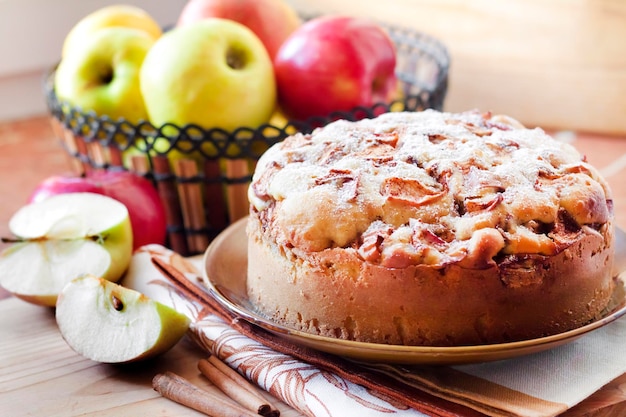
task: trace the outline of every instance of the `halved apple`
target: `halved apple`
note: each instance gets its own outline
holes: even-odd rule
[[[13,244],[0,254],[0,285],[18,297],[35,304],[54,306],[58,295],[65,285],[73,279],[84,274],[92,274],[113,281],[118,281],[128,267],[132,254],[132,231],[128,211],[125,205],[112,198],[94,193],[69,193],[54,196],[40,202],[27,205],[18,210],[10,219],[9,228],[16,237]]]
[[[188,328],[190,321],[188,317],[165,305],[153,300],[139,292],[91,275],[87,275],[73,280],[65,286],[58,299],[56,310],[56,320],[63,338],[74,351],[92,360],[107,363],[125,363],[149,358],[165,352],[175,345],[183,336]]]

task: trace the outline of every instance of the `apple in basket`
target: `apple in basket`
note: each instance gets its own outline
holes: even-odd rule
[[[144,10],[136,6],[125,4],[117,4],[103,7],[92,12],[80,19],[72,28],[65,37],[62,49],[62,57],[76,49],[80,49],[79,45],[87,40],[97,31],[104,28],[113,27],[125,27],[137,29],[143,31],[155,40],[161,36],[162,30],[159,24]]]
[[[165,207],[158,193],[150,181],[142,176],[129,171],[98,170],[88,172],[84,176],[64,175],[58,175],[47,178],[37,185],[29,197],[28,202],[39,202],[53,195],[77,192],[89,192],[105,195],[123,203],[128,208],[133,234],[133,249],[152,243],[165,244],[167,232],[167,223]]]
[[[254,32],[264,44],[271,58],[275,56],[278,49],[287,37],[300,26],[301,21],[295,9],[284,0],[189,0],[182,9],[177,22],[177,26],[183,26],[205,18],[215,17],[233,20],[243,24]]]
[[[56,320],[63,338],[74,351],[92,360],[107,363],[126,363],[150,358],[165,352],[175,345],[184,335],[189,326],[189,318],[173,309],[150,298],[139,292],[91,275],[85,275],[69,282],[60,293],[56,306]]]
[[[195,124],[205,128],[219,128],[230,131],[240,127],[257,127],[270,119],[276,105],[276,88],[271,59],[261,41],[250,29],[234,21],[218,18],[209,18],[172,29],[158,39],[145,57],[140,74],[140,84],[150,121],[157,127],[169,122],[180,126]]]
[[[9,220],[9,229],[15,236],[10,245],[0,255],[0,285],[18,297],[32,303],[48,306],[55,306],[58,295],[68,282],[82,274],[93,274],[111,281],[118,281],[131,263],[132,251],[132,230],[127,207],[115,199],[95,193],[71,193],[58,195],[21,207]]]
[[[89,33],[82,42],[73,45],[70,49],[65,51],[54,77],[54,88],[58,98],[86,112],[93,111],[100,116],[106,115],[113,120],[123,118],[134,124],[148,119],[148,117],[139,85],[139,74],[144,58],[155,42],[153,38],[144,31],[126,27],[109,27]]]
[[[305,120],[313,116],[326,116],[335,111],[349,111],[358,106],[369,107],[377,103],[386,103],[392,100],[397,92],[397,79],[395,74],[396,58],[396,48],[390,37],[381,26],[367,19],[342,16],[323,16],[306,22],[286,39],[274,59],[274,65],[278,90],[279,104],[287,116],[296,120]]]

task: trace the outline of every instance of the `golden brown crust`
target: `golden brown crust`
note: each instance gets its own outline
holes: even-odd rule
[[[576,328],[600,317],[613,292],[613,281],[607,271],[613,261],[612,238],[595,232],[580,234],[578,239],[556,256],[533,255],[520,259],[513,257],[484,269],[469,269],[453,264],[440,269],[424,265],[414,265],[399,269],[363,262],[354,250],[332,249],[315,253],[303,260],[284,247],[279,247],[263,238],[259,218],[253,215],[249,221],[249,253],[248,296],[261,312],[277,322],[296,329],[326,336],[358,341],[409,345],[450,346],[498,343],[542,337]]]
[[[538,337],[571,329],[598,317],[612,295],[613,219],[610,191],[602,177],[570,146],[554,140],[539,129],[527,129],[508,117],[474,113],[453,114],[428,111],[419,113],[387,114],[372,120],[334,123],[307,136],[298,134],[271,148],[260,160],[250,188],[249,257],[248,289],[251,299],[263,313],[288,326],[333,337],[372,342],[417,345],[456,345],[503,342]]]
[[[275,241],[307,252],[366,244],[360,251],[369,253],[369,260],[391,268],[415,264],[444,265],[465,256],[477,258],[470,253],[474,247],[487,249],[472,236],[478,230],[489,229],[502,235],[503,240],[489,239],[495,246],[488,252],[554,254],[558,249],[550,232],[568,222],[578,225],[602,225],[610,219],[608,185],[591,165],[570,145],[556,141],[539,129],[523,129],[509,118],[473,113],[453,114],[428,111],[417,113],[389,113],[374,119],[353,123],[342,121],[331,124],[309,135],[296,135],[273,147],[260,158],[249,193],[253,209],[262,212]],[[379,241],[375,249],[371,245],[373,237]]]

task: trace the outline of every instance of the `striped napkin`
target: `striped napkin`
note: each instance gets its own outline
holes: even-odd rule
[[[558,415],[573,407],[610,382],[626,373],[626,318],[619,319],[572,342],[556,348],[518,358],[471,365],[431,367],[359,363],[320,353],[275,348],[281,341],[260,340],[251,325],[242,321],[226,319],[212,308],[191,298],[163,274],[153,263],[154,258],[172,268],[202,290],[199,259],[187,259],[160,245],[150,245],[141,248],[136,252],[122,284],[139,291],[188,315],[192,320],[190,335],[206,351],[215,355],[262,388],[303,414],[316,417],[344,417],[352,414],[361,417],[459,416],[466,417],[483,416],[546,417]],[[620,400],[618,392],[614,401]]]

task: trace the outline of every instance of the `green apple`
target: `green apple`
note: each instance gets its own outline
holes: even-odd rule
[[[118,281],[129,266],[132,255],[132,232],[129,214],[125,205],[112,198],[99,194],[78,192],[53,196],[39,202],[28,204],[17,211],[9,220],[9,228],[16,237],[13,243],[0,254],[0,285],[18,297],[35,304],[54,306],[59,293],[68,282],[81,275],[90,273],[112,281]]]
[[[65,38],[62,51],[62,57],[66,56],[70,51],[80,48],[80,44],[84,42],[95,32],[101,29],[109,27],[123,27],[134,28],[143,31],[155,40],[161,36],[162,30],[159,24],[144,10],[136,6],[125,4],[117,4],[106,6],[96,10],[83,17],[68,33]]]
[[[144,31],[123,27],[109,27],[93,32],[89,37],[65,54],[56,70],[54,85],[58,98],[86,111],[93,111],[100,116],[107,116],[114,120],[123,118],[134,124],[149,119],[139,85],[139,72],[145,57],[155,41]]]
[[[74,351],[92,360],[107,363],[120,363],[131,362],[150,358],[165,352],[175,345],[184,335],[191,323],[188,317],[165,305],[153,300],[141,293],[92,275],[86,275],[73,280],[63,288],[56,305],[56,320],[63,338]]]
[[[166,32],[155,43],[145,58],[140,75],[140,85],[150,120],[154,125],[159,126],[169,122],[178,125],[196,124],[204,128],[219,128],[230,131],[240,127],[257,127],[270,119],[276,104],[276,87],[271,60],[263,44],[251,30],[237,22],[219,18],[207,18]]]

